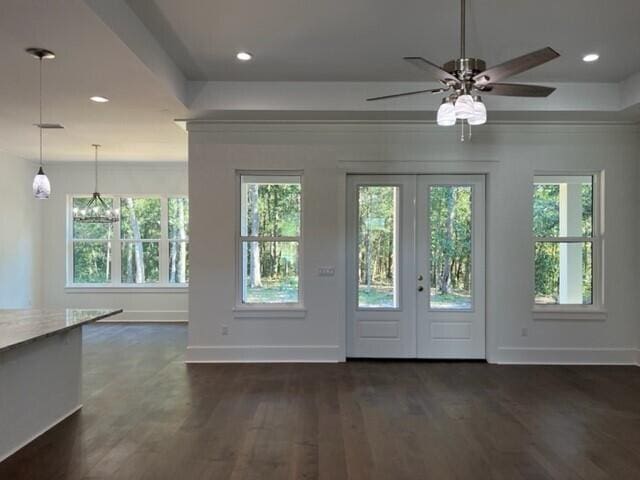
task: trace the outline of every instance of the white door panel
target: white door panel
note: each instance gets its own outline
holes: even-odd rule
[[[368,357],[393,358],[416,357],[415,330],[415,296],[413,286],[415,263],[415,178],[411,176],[374,176],[350,176],[348,180],[347,277],[348,292],[347,299],[349,314],[347,337],[348,355],[352,357]],[[368,271],[367,265],[373,263],[373,259],[367,258],[368,242],[392,241],[392,258],[385,264],[389,267],[385,273]]]
[[[416,232],[417,246],[416,253],[417,279],[422,278],[416,289],[417,317],[417,356],[421,358],[485,358],[485,311],[484,246],[484,176],[456,175],[445,176],[425,175],[418,178]],[[459,261],[453,267],[453,258]]]

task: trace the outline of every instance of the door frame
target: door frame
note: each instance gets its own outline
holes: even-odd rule
[[[487,230],[487,188],[488,176],[486,172],[447,172],[441,173],[437,171],[419,172],[381,172],[371,173],[344,171],[345,201],[346,212],[345,219],[345,283],[345,358],[374,357],[374,355],[357,354],[353,351],[355,345],[353,308],[357,301],[357,285],[355,253],[357,238],[357,227],[354,227],[358,214],[357,195],[357,185],[400,185],[409,178],[413,184],[413,201],[418,202],[420,177],[438,177],[454,184],[470,184],[469,178],[474,176],[480,187],[474,187],[475,197],[482,197],[481,217],[474,232],[473,255],[478,255],[476,249],[481,250],[481,257],[477,263],[482,266],[473,276],[481,287],[482,293],[474,292],[474,311],[480,311],[484,314],[482,349],[481,355],[466,358],[487,359],[491,340],[489,336],[489,322],[487,318],[487,299],[486,280],[488,267],[486,234]],[[415,283],[417,272],[416,265],[418,258],[417,246],[418,240],[417,232],[418,205],[414,203],[412,207],[408,209],[401,206],[397,216],[407,223],[407,210],[411,211],[411,232],[413,252],[400,260],[404,270],[399,279],[399,286],[402,298],[408,294],[414,296],[413,309],[405,302],[404,307],[409,306],[411,311],[409,326],[413,326],[412,341],[408,342],[404,353],[381,358],[420,358],[418,348],[418,309],[417,290],[402,287],[408,284],[405,280],[409,277]],[[474,201],[474,216],[478,214]],[[390,309],[379,309],[382,314]],[[480,242],[480,247],[476,246],[477,238]],[[455,180],[466,177],[466,181]],[[406,261],[411,255],[413,260]]]

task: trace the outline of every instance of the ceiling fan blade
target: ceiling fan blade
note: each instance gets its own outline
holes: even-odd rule
[[[384,96],[369,98],[368,97],[367,101],[375,101],[388,99],[406,96],[408,96],[426,93],[432,93],[430,94],[441,93],[447,91],[448,89],[443,88],[439,89],[432,89],[416,91],[394,94]]]
[[[456,85],[461,82],[454,76],[439,66],[421,57],[404,57],[405,60],[418,68],[431,74],[434,78],[447,85]]]
[[[543,86],[520,84],[496,83],[491,83],[481,88],[476,88],[483,94],[507,96],[526,97],[546,97],[555,91],[555,88]]]
[[[523,72],[545,63],[561,55],[550,47],[547,47],[516,58],[515,58],[496,66],[490,68],[480,73],[473,78],[477,85],[484,85],[502,80],[509,77]]]

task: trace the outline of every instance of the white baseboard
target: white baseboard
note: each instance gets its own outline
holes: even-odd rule
[[[175,311],[131,310],[125,310],[120,314],[100,321],[100,323],[109,323],[132,322],[140,323],[141,322],[148,322],[152,323],[165,322],[175,323],[176,322],[188,322],[189,311]]]
[[[186,363],[299,363],[334,363],[344,361],[341,355],[341,348],[337,345],[288,346],[244,346],[191,346],[187,347]]]
[[[554,364],[615,365],[640,365],[640,354],[637,349],[627,348],[614,348],[610,349],[604,348],[533,348],[511,347],[499,347],[497,358],[492,359],[492,363],[503,364]]]
[[[3,456],[0,457],[0,462],[1,462],[8,458],[19,450],[23,448],[27,445],[46,432],[82,408],[82,404],[81,404],[71,409],[69,412],[62,415],[56,419],[48,426],[43,429],[34,435],[24,442],[14,448],[8,452],[5,452]]]

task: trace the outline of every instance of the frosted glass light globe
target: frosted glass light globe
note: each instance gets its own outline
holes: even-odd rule
[[[468,120],[469,125],[481,125],[486,123],[487,119],[487,112],[486,107],[479,97],[476,99],[474,99],[474,114]]]
[[[437,124],[441,126],[450,126],[455,125],[456,121],[455,107],[452,102],[447,99],[444,99],[437,112]]]
[[[466,94],[460,96],[455,103],[455,114],[458,119],[468,119],[474,115],[474,103],[473,99],[470,95]]]
[[[50,195],[51,189],[50,183],[48,178],[45,174],[42,167],[40,167],[34,179],[32,187],[33,189],[33,194],[36,199],[48,199]]]

